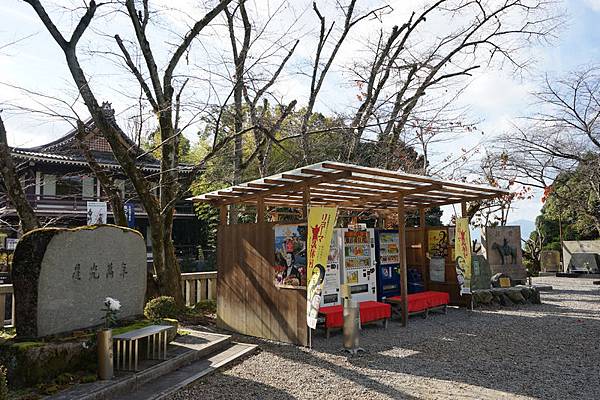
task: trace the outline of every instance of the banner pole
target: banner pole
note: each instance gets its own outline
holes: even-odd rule
[[[312,349],[312,328],[309,327],[309,349]]]

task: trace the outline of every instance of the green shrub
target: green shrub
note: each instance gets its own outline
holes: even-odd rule
[[[8,391],[7,374],[7,370],[4,366],[0,365],[0,400],[7,400],[8,398]]]
[[[97,380],[97,376],[94,374],[87,374],[89,375],[85,375],[80,379],[81,383],[89,383],[94,382]]]
[[[207,314],[216,314],[216,301],[214,300],[202,300],[194,306],[193,311],[195,313],[204,315]]]
[[[166,318],[171,318],[175,319],[179,316],[179,311],[177,306],[173,297],[166,296],[162,296],[148,301],[144,309],[144,315],[150,320],[155,321],[160,320]]]

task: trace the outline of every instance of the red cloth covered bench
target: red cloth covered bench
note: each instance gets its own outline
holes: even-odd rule
[[[361,324],[363,324],[383,320],[385,324],[390,317],[392,312],[390,304],[382,303],[374,301],[364,301],[359,303],[360,319]],[[335,306],[331,306],[321,307],[318,312],[325,317],[325,321],[324,325],[327,330],[327,335],[329,338],[329,330],[333,328],[343,328],[343,305],[337,305]]]
[[[445,292],[429,291],[422,292],[414,293],[408,295],[408,313],[411,314],[424,313],[426,317],[430,310],[441,309],[445,311],[450,299],[449,294]],[[386,299],[386,301],[401,307],[402,303],[402,296],[394,296]]]

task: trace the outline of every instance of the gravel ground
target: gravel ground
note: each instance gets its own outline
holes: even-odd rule
[[[260,341],[261,351],[229,369],[214,374],[176,393],[171,399],[242,399],[249,398],[274,399],[515,399],[600,399],[600,344],[600,287],[592,285],[591,279],[543,277],[534,279],[534,283],[551,284],[555,290],[542,293],[543,305],[530,305],[511,308],[478,310],[450,309],[447,315],[432,315],[427,320],[417,317],[410,318],[408,329],[402,328],[399,323],[391,323],[386,330],[379,326],[366,327],[361,333],[361,345],[367,352],[350,358],[341,351],[341,334],[334,335],[328,340],[321,336],[314,338],[314,350]]]

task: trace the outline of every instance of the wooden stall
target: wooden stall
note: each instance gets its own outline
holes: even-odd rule
[[[218,245],[217,254],[218,270],[217,293],[217,306],[218,326],[247,335],[302,345],[308,345],[308,332],[306,322],[306,291],[302,290],[277,288],[273,283],[274,248],[273,243],[273,223],[243,224],[221,225],[218,229]]]
[[[309,205],[332,205],[351,213],[362,214],[366,212],[388,218],[393,217],[399,230],[401,293],[407,295],[407,267],[419,268],[428,289],[448,292],[455,304],[464,303],[465,298],[458,298],[458,287],[452,261],[447,259],[444,282],[432,282],[429,275],[427,252],[427,228],[425,224],[425,209],[450,204],[461,204],[464,215],[467,202],[507,195],[507,191],[493,187],[441,180],[430,177],[327,161],[193,197],[192,201],[208,203],[220,209],[221,224],[218,229],[217,258],[218,267],[217,310],[219,325],[239,333],[303,345],[308,343],[308,332],[306,324],[306,294],[303,290],[278,288],[273,283],[274,247],[274,223],[265,221],[265,214],[281,209],[298,208],[305,219]],[[256,224],[227,224],[229,206],[250,205],[255,210]],[[419,211],[420,225],[415,228],[405,228],[406,211]],[[407,296],[403,296],[402,324],[408,323]]]

